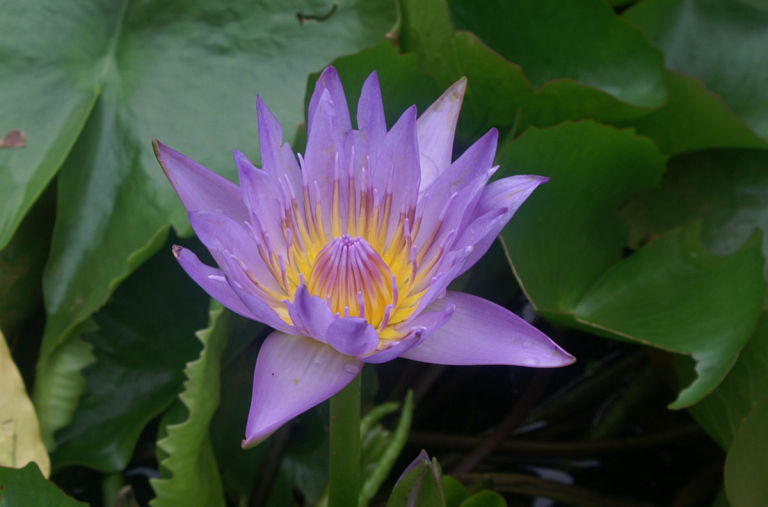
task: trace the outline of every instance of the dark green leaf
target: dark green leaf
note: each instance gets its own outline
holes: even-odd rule
[[[81,507],[87,505],[73,499],[60,490],[52,483],[46,480],[35,463],[30,463],[22,469],[17,469],[0,467],[0,507]]]
[[[768,475],[768,430],[768,400],[764,399],[754,405],[735,433],[733,441],[729,450],[725,466],[725,487],[728,498],[734,507],[758,507],[765,504],[765,500],[768,496],[768,483],[765,479]]]
[[[575,319],[594,327],[597,332],[609,333],[676,352],[691,355],[696,362],[697,380],[680,392],[672,407],[677,408],[689,406],[705,397],[722,381],[751,335],[761,310],[762,295],[766,287],[761,275],[763,263],[757,236],[738,251],[726,257],[717,257],[708,252],[700,242],[700,228],[692,226],[667,233],[608,270],[575,308]]]
[[[49,247],[48,237],[53,226],[53,193],[51,188],[36,204],[22,222],[11,240],[0,252],[0,294],[11,296],[0,299],[0,327],[12,345],[15,341],[16,336],[24,322],[42,301],[42,293],[41,278]]]
[[[733,111],[758,135],[768,140],[768,67],[765,63],[765,56],[768,51],[768,11],[762,6],[748,2],[734,2],[707,0],[651,0],[640,2],[623,16],[642,30],[647,37],[663,51],[666,66],[672,70],[700,78],[707,88],[718,94]]]
[[[669,95],[668,102],[660,109],[626,124],[635,126],[640,134],[651,137],[663,152],[670,155],[710,148],[730,147],[747,148],[768,148],[768,143],[758,137],[718,96],[707,89],[698,79],[667,70],[665,78]]]
[[[757,401],[765,399],[768,389],[768,314],[763,313],[754,333],[725,379],[713,393],[689,410],[697,421],[722,448],[727,450],[739,426]]]
[[[636,245],[650,236],[656,235],[694,220],[702,220],[702,238],[706,246],[715,253],[728,254],[738,249],[757,227],[763,231],[763,250],[768,251],[768,151],[756,150],[720,150],[691,154],[670,159],[669,168],[659,189],[647,192],[637,197],[621,212],[630,225],[630,243]],[[768,275],[768,264],[764,273]]]
[[[650,46],[639,31],[616,16],[610,7],[600,0],[583,0],[579,2],[562,2],[558,0],[519,0],[512,2],[501,0],[474,2],[470,0],[449,0],[456,27],[472,31],[491,47],[512,62],[519,65],[537,89],[552,80],[569,79],[605,92],[622,102],[642,107],[653,107],[661,105],[665,99],[662,55]]]
[[[263,460],[272,440],[269,440],[253,448],[245,450],[240,447],[244,437],[253,384],[252,379],[254,367],[261,340],[269,330],[260,324],[235,315],[230,315],[228,342],[222,357],[222,368],[220,402],[211,424],[211,437],[221,476],[226,493],[236,498],[248,498],[259,479]]]
[[[532,129],[502,148],[498,156],[499,174],[504,176],[518,173],[547,175],[552,179],[535,192],[513,218],[502,234],[502,238],[524,290],[538,310],[551,314],[572,311],[586,292],[607,269],[621,258],[625,239],[624,228],[614,212],[628,197],[657,183],[664,169],[664,159],[649,140],[636,136],[631,130],[620,130],[591,122],[569,123],[548,129]]]
[[[768,176],[765,169],[768,164],[768,152],[755,150],[718,150],[679,156],[671,159],[661,187],[636,198],[623,212],[630,225],[630,241],[634,245],[694,220],[702,221],[702,241],[710,251],[723,255],[736,252],[756,228],[762,231],[764,258],[768,248]],[[763,315],[752,336],[725,380],[711,395],[690,409],[695,418],[723,448],[727,449],[734,432],[751,407],[768,389],[768,319]],[[763,267],[763,279],[768,275],[768,263]]]
[[[187,413],[184,422],[166,426],[167,436],[159,440],[157,446],[169,456],[159,463],[168,476],[150,482],[157,496],[152,503],[153,507],[200,504],[208,506],[225,505],[221,480],[217,466],[210,437],[209,424],[218,406],[221,368],[221,356],[227,340],[229,314],[217,302],[211,307],[209,328],[196,333],[203,345],[199,358],[187,364],[185,371],[187,379],[179,399],[184,403]]]
[[[194,336],[195,331],[206,326],[209,297],[177,265],[168,246],[125,282],[115,294],[110,303],[93,317],[100,330],[84,336],[93,346],[96,362],[84,370],[87,384],[71,424],[56,435],[57,447],[52,457],[55,466],[78,464],[105,471],[117,471],[123,468],[132,454],[134,446],[144,426],[173,402],[184,379],[183,370],[186,362],[196,357],[200,349],[200,343]]]
[[[467,498],[468,494],[467,490],[460,481],[448,475],[443,475],[442,479],[443,483],[443,489],[446,499],[446,507],[457,507]]]
[[[698,379],[681,393],[674,407],[689,406],[707,395],[721,382],[749,337],[759,314],[764,286],[758,237],[741,247],[746,237],[738,237],[727,257],[715,257],[702,246],[697,229],[675,230],[622,260],[626,234],[616,211],[632,193],[647,189],[657,181],[663,169],[663,159],[648,141],[631,133],[586,122],[559,126],[548,130],[531,130],[503,149],[499,157],[502,168],[514,167],[516,172],[542,173],[553,178],[529,199],[502,234],[511,262],[526,292],[537,309],[551,319],[616,338],[627,339],[690,355],[696,360]]]

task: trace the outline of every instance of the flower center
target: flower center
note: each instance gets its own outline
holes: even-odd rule
[[[386,325],[393,307],[397,304],[397,291],[394,277],[389,267],[376,250],[363,238],[344,235],[329,242],[317,255],[308,280],[308,288],[311,294],[327,300],[335,313],[366,318],[375,327],[382,327]]]

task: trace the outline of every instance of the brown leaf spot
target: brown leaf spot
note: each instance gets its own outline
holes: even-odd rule
[[[8,132],[0,141],[0,148],[17,148],[25,146],[26,137],[22,131],[18,129],[15,129]]]

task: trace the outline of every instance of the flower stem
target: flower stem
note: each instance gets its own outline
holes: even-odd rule
[[[360,488],[360,403],[361,375],[358,375],[348,386],[331,398],[330,405],[330,462],[329,505],[336,507],[357,507]]]

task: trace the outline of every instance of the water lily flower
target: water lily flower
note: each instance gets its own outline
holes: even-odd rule
[[[252,400],[243,446],[254,445],[292,418],[338,393],[359,374],[364,363],[379,363],[399,357],[447,365],[496,364],[553,367],[571,363],[574,359],[545,335],[507,309],[473,295],[446,290],[449,283],[479,260],[524,200],[548,178],[529,175],[507,177],[490,183],[498,135],[493,128],[452,162],[454,133],[467,82],[461,78],[419,117],[413,105],[388,130],[377,75],[372,72],[363,85],[357,111],[357,129],[352,128],[347,102],[336,69],[328,66],[319,77],[308,108],[308,137],[305,155],[296,157],[288,143],[283,143],[281,125],[259,97],[257,107],[262,169],[255,167],[242,152],[234,151],[240,187],[155,140],[154,146],[158,160],[186,208],[194,231],[211,253],[219,267],[204,265],[193,252],[175,245],[174,253],[185,272],[215,299],[234,312],[275,328],[261,346],[255,366]]]

